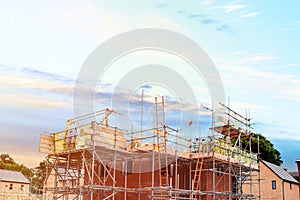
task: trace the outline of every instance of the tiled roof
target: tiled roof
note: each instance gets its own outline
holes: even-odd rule
[[[281,167],[266,161],[262,160],[260,161],[264,164],[271,170],[281,179],[289,182],[296,183],[298,184],[298,181],[293,178],[288,172]]]
[[[22,183],[28,183],[28,184],[30,183],[26,177],[20,172],[12,171],[8,170],[4,170],[0,169],[0,181],[6,181]]]

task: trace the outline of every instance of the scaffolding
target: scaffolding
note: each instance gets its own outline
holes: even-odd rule
[[[111,199],[115,200],[124,199],[136,199],[140,200],[149,199],[252,199],[259,198],[252,194],[252,189],[247,194],[243,192],[243,185],[248,184],[251,189],[254,181],[252,171],[258,171],[258,161],[257,154],[242,148],[242,138],[248,138],[251,147],[251,127],[250,118],[244,117],[237,113],[227,106],[220,104],[223,108],[223,115],[215,115],[214,111],[206,107],[211,113],[211,122],[210,134],[205,137],[195,137],[185,138],[180,130],[168,126],[165,121],[164,98],[159,102],[155,97],[155,124],[153,128],[143,129],[141,124],[141,130],[137,131],[122,130],[109,118],[115,115],[120,115],[115,110],[105,109],[66,121],[65,131],[41,134],[40,145],[40,152],[47,153],[47,174],[44,184],[44,199],[76,199],[80,200],[95,199]],[[97,121],[93,120],[97,117]]]

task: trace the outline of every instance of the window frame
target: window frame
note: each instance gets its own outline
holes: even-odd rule
[[[276,180],[272,180],[272,189],[275,190],[276,190]]]

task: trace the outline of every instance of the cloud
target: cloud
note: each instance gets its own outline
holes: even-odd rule
[[[36,78],[45,80],[49,80],[60,81],[66,83],[74,83],[74,79],[69,78],[59,75],[60,74],[51,73],[30,68],[26,67],[28,68],[22,68],[20,72],[23,74],[21,75],[27,76],[31,78]]]
[[[73,84],[60,81],[46,80],[32,77],[32,78],[20,76],[6,75],[0,75],[0,88],[13,90],[22,89],[29,91],[33,91],[48,92],[53,94],[64,95],[72,95],[73,93]]]
[[[225,24],[216,28],[217,31],[225,31],[230,29],[229,25]]]
[[[231,63],[236,64],[242,64],[249,63],[249,62],[253,64],[257,64],[268,61],[274,61],[280,59],[280,57],[278,56],[271,56],[258,53],[256,54],[249,55],[247,52],[243,51],[236,51],[238,52],[234,52],[234,54],[239,56],[238,60]],[[242,56],[243,54],[243,58]]]
[[[200,22],[204,24],[210,24],[218,22],[217,21],[213,19],[205,19]]]
[[[287,68],[296,67],[300,67],[300,64],[292,63],[294,64],[290,64],[286,65]]]
[[[300,24],[300,20],[298,20],[296,21],[291,24],[289,24],[285,27],[281,29],[280,28],[280,32],[293,31],[298,29]]]
[[[190,17],[188,18],[199,18],[204,16],[205,15],[197,14],[192,14],[188,16]]]
[[[235,11],[238,10],[248,7],[245,5],[238,4],[234,4],[232,5],[228,5],[220,7],[221,8],[225,9],[225,13],[230,13]]]
[[[249,109],[253,111],[254,110],[273,110],[273,108],[269,106],[256,104],[246,103],[238,102],[235,102],[231,103],[235,109],[236,108],[240,110],[243,109]]]
[[[205,15],[199,14],[190,14],[189,17],[191,19],[199,19],[200,23],[205,24],[210,24],[215,23],[218,21],[216,20],[211,18],[207,18]],[[201,18],[203,19],[200,19]]]
[[[74,81],[68,78],[64,78],[63,76],[52,73],[40,71],[32,68],[16,68],[12,67],[10,71],[7,67],[0,66],[2,68],[6,68],[5,73],[0,76],[0,94],[1,100],[0,105],[21,106],[23,107],[26,106],[44,108],[53,108],[70,107],[72,104],[71,100],[73,93]]]
[[[277,99],[280,98],[284,98],[293,101],[300,102],[300,79],[297,79],[295,76],[286,74],[281,74],[268,71],[260,70],[239,65],[234,67],[227,66],[225,70],[227,72],[223,74],[224,82],[228,84],[226,85],[231,87],[231,89],[242,91],[246,90],[247,91],[253,91],[253,88],[256,88],[255,91],[256,95],[262,94],[266,97]]]
[[[1,100],[0,105],[9,106],[15,106],[13,107],[19,106],[23,107],[42,108],[71,108],[72,106],[72,102],[64,99],[53,98],[38,96],[40,95],[36,95],[25,93],[20,93],[16,94],[0,94],[0,98]]]
[[[250,12],[252,13],[248,13],[240,16],[241,19],[246,18],[254,17],[255,16],[259,14],[259,12]]]
[[[252,56],[248,59],[252,62],[255,63],[256,63],[264,61],[271,61],[279,59],[279,57],[275,56],[268,56],[260,54],[256,54]]]

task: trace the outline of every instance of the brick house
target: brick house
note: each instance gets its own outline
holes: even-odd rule
[[[30,185],[30,183],[26,177],[20,172],[5,170],[0,169],[0,199],[28,199],[27,197],[31,196],[30,195],[29,189]]]
[[[260,175],[257,173],[254,175],[261,179],[260,184],[260,188],[256,185],[251,188],[254,194],[261,195],[261,199],[266,200],[270,199],[275,200],[294,200],[299,199],[299,190],[298,181],[291,176],[286,170],[281,167],[266,161],[260,160],[259,164],[260,168]],[[243,188],[244,192],[248,192],[250,189],[250,185],[245,184]]]

